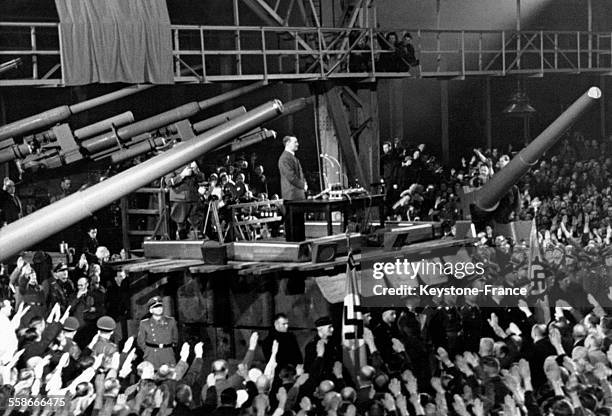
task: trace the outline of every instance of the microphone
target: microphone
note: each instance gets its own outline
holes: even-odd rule
[[[333,163],[328,154],[320,154],[321,159],[322,158],[329,163],[332,167],[332,168],[335,167],[334,163]],[[340,172],[336,171],[336,173],[339,177],[340,179]],[[328,188],[331,189],[331,185],[329,184],[328,183]]]
[[[337,164],[339,171],[337,172],[339,176],[340,181],[342,182],[341,185],[344,186],[344,179],[346,178],[347,187],[349,186],[349,182],[348,177],[347,175],[343,173],[341,164],[340,163],[336,158],[328,154],[325,154],[328,158],[332,160]]]

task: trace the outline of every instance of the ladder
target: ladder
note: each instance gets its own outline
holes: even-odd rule
[[[141,252],[143,241],[146,239],[156,239],[169,240],[169,206],[167,193],[163,185],[163,180],[158,183],[154,183],[150,186],[141,188],[126,196],[121,198],[120,202],[122,223],[122,231],[123,245],[125,250],[134,254]]]

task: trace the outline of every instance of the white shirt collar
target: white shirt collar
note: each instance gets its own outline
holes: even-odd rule
[[[284,150],[293,155],[294,155],[296,154],[292,151],[286,149]]]

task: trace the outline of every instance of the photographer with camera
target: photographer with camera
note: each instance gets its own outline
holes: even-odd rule
[[[166,183],[169,187],[170,191],[170,200],[172,205],[170,215],[171,220],[177,225],[176,238],[179,240],[186,239],[190,233],[192,238],[198,239],[198,231],[201,227],[203,218],[201,213],[198,209],[200,199],[199,188],[199,184],[205,181],[205,176],[200,170],[195,160],[182,169],[171,174],[166,177]]]

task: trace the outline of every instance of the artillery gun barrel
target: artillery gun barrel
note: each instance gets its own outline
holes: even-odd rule
[[[16,145],[12,145],[0,150],[0,164],[11,161],[15,159],[20,159],[30,155],[32,151],[31,147],[27,144],[18,144]]]
[[[253,84],[233,90],[199,102],[191,102],[151,117],[123,127],[114,132],[103,134],[82,143],[83,148],[90,154],[94,154],[102,151],[116,144],[118,141],[123,142],[128,140],[133,137],[146,132],[155,130],[173,123],[193,116],[203,110],[257,89],[265,85],[262,81]]]
[[[479,209],[486,212],[494,211],[503,197],[511,188],[537,161],[550,147],[554,145],[566,130],[600,98],[602,94],[600,88],[592,87],[581,96],[527,146],[520,151],[510,162],[479,189],[475,201],[475,206]]]
[[[100,134],[113,128],[122,126],[134,122],[134,117],[132,111],[128,111],[111,117],[81,128],[74,131],[74,135],[77,139],[82,140]]]
[[[242,114],[246,113],[246,108],[243,106],[237,108],[207,119],[201,121],[193,124],[193,129],[196,134],[200,133],[215,127],[228,121]]]
[[[100,158],[109,157],[112,164],[116,164],[152,151],[159,147],[167,144],[166,140],[162,137],[152,137],[149,135],[145,134],[141,137],[137,137],[128,143],[126,143],[127,148],[116,151],[112,149],[97,154],[93,157]],[[218,115],[201,121],[193,125],[192,128],[196,134],[198,134],[222,124],[246,113],[246,108],[243,106]],[[171,125],[166,129],[160,129],[161,135],[171,135],[177,133],[176,128]]]
[[[148,153],[165,144],[165,139],[161,137],[154,137],[137,143],[125,149],[123,149],[110,155],[110,161],[113,165],[136,157],[142,154]]]
[[[78,103],[70,106],[66,105],[60,106],[40,113],[5,125],[0,128],[0,141],[10,138],[19,137],[31,132],[36,131],[55,124],[67,119],[71,116],[90,109],[134,94],[154,87],[154,85],[135,85]]]
[[[170,150],[137,165],[93,186],[45,207],[0,229],[0,261],[4,260],[64,229],[90,216],[94,212],[110,204],[114,201],[150,183],[153,178],[157,178],[176,170],[236,137],[253,129],[283,112],[283,106],[280,101],[274,100],[258,107],[237,118],[204,133],[191,140],[179,144]]]

